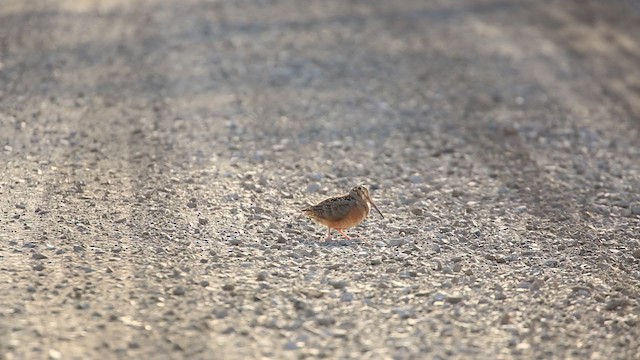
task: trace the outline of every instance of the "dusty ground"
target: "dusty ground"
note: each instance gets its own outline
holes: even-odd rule
[[[41,1],[3,0],[0,13],[0,359],[212,358],[221,359],[329,357],[373,359],[516,358],[633,359],[640,351],[640,4],[630,1],[303,1],[281,0],[241,1]],[[362,225],[350,231],[356,241],[323,241],[324,230],[298,213],[303,206],[342,193],[358,183],[367,183],[386,218],[374,214]]]

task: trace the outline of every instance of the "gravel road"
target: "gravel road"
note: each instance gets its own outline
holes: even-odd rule
[[[640,346],[640,5],[637,1],[337,0],[140,0],[2,0],[0,18],[0,359],[299,359],[303,358],[376,359],[638,359]],[[325,230],[304,217],[299,209],[334,195],[341,195],[357,184],[367,184],[385,219],[375,213],[349,232],[355,239],[324,241]]]

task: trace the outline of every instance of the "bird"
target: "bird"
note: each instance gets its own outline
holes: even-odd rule
[[[327,226],[328,230],[325,240],[331,240],[331,230],[335,229],[347,239],[351,239],[348,235],[344,233],[345,229],[353,227],[361,223],[369,214],[371,206],[384,218],[381,212],[371,199],[369,191],[364,185],[359,185],[351,189],[347,195],[332,197],[325,200],[316,205],[310,206],[301,210],[304,214],[319,224]]]

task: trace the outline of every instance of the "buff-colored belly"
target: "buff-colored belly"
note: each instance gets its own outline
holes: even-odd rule
[[[345,229],[356,226],[362,222],[366,218],[367,214],[367,209],[359,206],[352,209],[348,212],[346,216],[341,219],[337,220],[330,221],[326,221],[325,225],[331,228],[338,229]]]

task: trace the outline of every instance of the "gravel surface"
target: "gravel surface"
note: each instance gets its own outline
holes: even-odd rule
[[[383,359],[508,358],[638,359],[640,343],[640,5],[631,1],[461,1],[267,0],[247,1],[3,0],[0,15],[0,359],[165,359],[336,358]],[[356,239],[323,241],[325,230],[304,217],[299,209],[366,183],[386,219],[375,213],[349,233]]]

